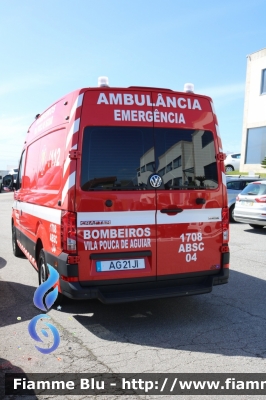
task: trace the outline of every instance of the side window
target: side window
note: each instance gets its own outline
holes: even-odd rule
[[[38,164],[40,160],[39,147],[39,145],[40,141],[37,141],[29,145],[27,152],[27,160],[25,168],[25,177],[23,181],[23,188],[32,189],[36,189],[37,180]]]
[[[261,81],[261,89],[260,93],[262,94],[266,94],[266,69],[264,69],[262,70]]]
[[[173,160],[173,167],[174,169],[182,166],[181,160],[181,156],[177,157],[177,158]]]
[[[65,134],[60,131],[56,131],[46,135],[39,140],[39,150],[38,148],[39,158],[37,163],[38,169],[36,176],[36,185],[38,190],[59,190],[61,185],[62,179],[62,168],[64,161],[64,154]]]
[[[237,190],[241,191],[242,189],[242,182],[240,181],[235,181],[231,182],[228,182],[227,184],[227,188],[233,190]]]
[[[209,144],[209,143],[213,142],[213,136],[212,132],[208,131],[204,132],[201,138],[202,142],[202,148],[203,148]]]
[[[21,187],[22,183],[22,177],[24,176],[25,164],[25,159],[26,151],[24,150],[21,156],[19,167],[17,183],[16,188],[18,191]]]

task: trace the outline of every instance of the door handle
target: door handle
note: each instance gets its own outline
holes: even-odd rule
[[[200,205],[201,204],[205,204],[206,202],[207,201],[203,198],[197,198],[196,200],[196,204]]]
[[[184,210],[180,208],[175,208],[177,209],[161,209],[160,211],[161,213],[174,214],[180,213]]]

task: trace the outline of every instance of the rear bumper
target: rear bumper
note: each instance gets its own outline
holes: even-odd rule
[[[60,279],[60,287],[63,294],[67,297],[74,299],[97,299],[106,304],[111,304],[154,299],[193,295],[211,293],[213,285],[227,284],[229,276],[229,269],[222,269],[219,273],[215,275],[189,276],[185,278],[173,279],[164,279],[151,282],[125,283],[121,284],[98,285],[88,286],[81,286],[79,282],[67,282]]]
[[[93,299],[97,299],[106,304],[111,304],[153,299],[193,295],[211,293],[213,285],[219,285],[227,283],[229,278],[229,269],[228,269],[230,258],[230,252],[221,254],[221,270],[211,270],[202,272],[174,275],[161,276],[148,278],[141,278],[134,281],[131,279],[100,281],[93,281],[81,282],[77,281],[71,282],[60,278],[60,287],[62,294],[69,298],[78,300]],[[68,255],[63,253],[58,257],[45,251],[46,261],[53,266],[57,265],[57,269],[60,276],[69,277],[78,277],[78,264],[67,264]]]
[[[266,219],[263,219],[251,217],[246,217],[237,215],[234,215],[234,217],[235,221],[244,223],[257,225],[266,226]]]

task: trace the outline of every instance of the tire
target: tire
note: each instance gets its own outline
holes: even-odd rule
[[[234,171],[234,167],[232,165],[228,165],[225,167],[225,171],[227,172],[231,172]]]
[[[40,285],[48,279],[48,267],[45,259],[45,255],[43,249],[41,249],[39,254],[38,263],[38,269],[39,281],[39,285]],[[58,305],[62,305],[63,301],[65,296],[63,295],[58,291],[58,295],[52,307],[57,307]]]
[[[234,218],[234,213],[235,205],[232,205],[229,210],[229,218],[230,222],[236,222]]]
[[[12,225],[12,245],[13,253],[15,257],[21,257],[23,256],[23,252],[22,251],[19,247],[17,243],[16,233],[16,229],[14,225]]]
[[[48,268],[46,263],[44,251],[42,250],[41,250],[39,255],[38,262],[38,267],[39,281],[39,285],[40,285],[48,279]]]
[[[263,229],[264,226],[262,225],[253,224],[249,224],[252,228],[257,229]]]

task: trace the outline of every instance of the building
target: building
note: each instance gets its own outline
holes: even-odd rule
[[[260,50],[247,56],[247,61],[246,84],[245,90],[244,113],[242,139],[242,147],[241,154],[240,171],[245,172],[266,172],[266,170],[261,167],[261,163],[266,155],[266,48]]]
[[[216,188],[218,182],[213,135],[210,131],[196,130],[189,130],[181,138],[181,131],[180,136],[177,142],[178,134],[174,136],[173,144],[166,152],[162,152],[159,156],[159,164],[156,171],[163,179],[165,184],[170,186],[180,187],[188,185],[199,186],[201,181],[196,178],[202,176],[203,187]],[[154,171],[154,149],[152,146],[140,159],[140,166],[137,171],[138,173],[138,185],[142,182],[147,182],[149,177]]]

